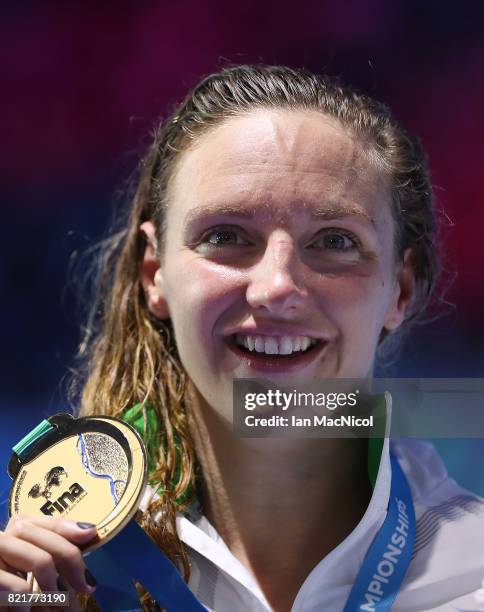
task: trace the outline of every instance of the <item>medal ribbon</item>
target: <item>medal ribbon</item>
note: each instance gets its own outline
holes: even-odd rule
[[[100,549],[87,556],[86,563],[94,575],[100,576],[102,584],[96,591],[95,596],[103,609],[112,612],[139,608],[138,594],[132,585],[133,577],[146,588],[161,607],[166,607],[168,611],[201,612],[206,610],[189,589],[176,568],[135,522],[131,521],[123,531]],[[391,452],[390,456],[392,472],[390,497],[387,515],[383,524],[368,550],[344,608],[344,612],[385,612],[391,609],[410,563],[415,537],[415,514],[409,485],[396,457]],[[133,591],[131,597],[127,591],[126,586],[131,586]]]
[[[150,594],[162,608],[166,608],[170,612],[206,612],[206,608],[200,603],[184,581],[178,570],[165,554],[161,552],[144,531],[135,521],[131,520],[119,534],[100,548],[87,555],[84,560],[91,572],[100,580],[94,596],[103,611],[116,612],[140,609],[139,596],[133,584],[133,579],[139,582]]]
[[[410,489],[405,475],[393,453],[390,453],[392,473],[389,505],[385,521],[368,549],[361,568],[352,587],[349,597],[344,608],[344,612],[385,612],[391,609],[404,578],[411,560],[415,537],[415,514]]]
[[[139,596],[133,581],[139,582],[159,605],[171,612],[206,612],[206,608],[200,603],[184,581],[177,568],[155,544],[135,521],[131,520],[123,530],[100,548],[86,555],[85,560],[89,569],[96,577],[98,582],[95,597],[104,612],[122,612],[140,610]],[[391,470],[391,486],[388,510],[383,524],[370,546],[351,590],[343,612],[387,612],[393,605],[410,563],[415,539],[415,514],[410,489],[404,473],[394,455],[390,452]],[[48,423],[44,422],[14,448],[21,457],[40,439],[49,432]]]

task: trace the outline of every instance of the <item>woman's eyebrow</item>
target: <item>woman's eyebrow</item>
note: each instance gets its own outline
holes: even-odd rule
[[[205,204],[189,210],[185,216],[184,221],[185,226],[204,218],[217,215],[228,215],[243,218],[253,218],[257,209],[245,207],[241,205],[219,204]]]
[[[311,212],[311,217],[316,219],[331,220],[340,219],[351,216],[361,217],[373,224],[374,224],[374,220],[367,210],[360,207],[352,205],[345,204],[343,205],[332,205],[319,207],[312,211]]]
[[[242,204],[225,204],[215,203],[201,205],[188,211],[184,220],[184,225],[187,226],[202,219],[217,215],[224,216],[231,216],[246,219],[254,218],[258,214],[268,215],[272,218],[277,215],[285,214],[281,211],[277,211],[273,204],[267,203],[249,207]],[[309,215],[310,218],[316,220],[332,220],[341,219],[349,217],[360,217],[374,224],[374,220],[370,214],[364,209],[358,206],[347,204],[332,204],[321,206],[316,206],[306,203],[301,203],[299,207],[300,211]]]

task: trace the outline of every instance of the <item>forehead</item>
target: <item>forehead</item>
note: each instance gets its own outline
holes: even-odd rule
[[[360,209],[373,218],[381,214],[382,200],[388,200],[389,192],[386,178],[374,162],[368,146],[333,118],[314,111],[267,110],[261,109],[246,115],[231,118],[203,135],[186,151],[181,154],[169,190],[169,201],[176,204],[168,214],[178,216],[197,206],[233,205],[243,207],[254,207],[262,215],[288,216],[310,212],[312,207]]]

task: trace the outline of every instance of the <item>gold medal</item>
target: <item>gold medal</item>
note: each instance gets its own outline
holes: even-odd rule
[[[72,520],[94,523],[98,531],[98,539],[83,551],[94,550],[115,536],[135,514],[147,481],[147,464],[145,447],[138,433],[124,421],[110,417],[87,417],[76,419],[66,414],[59,414],[48,419],[53,429],[26,450],[25,456],[13,455],[9,465],[9,474],[14,479],[9,500],[9,514],[63,516]]]

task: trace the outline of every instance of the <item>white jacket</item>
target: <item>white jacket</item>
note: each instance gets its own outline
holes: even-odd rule
[[[417,521],[414,556],[391,612],[418,612],[429,610],[436,612],[477,611],[481,609],[484,568],[484,500],[459,487],[453,479],[449,478],[443,463],[430,443],[411,439],[390,443],[406,475],[412,492]],[[190,588],[207,609],[213,612],[270,612],[271,608],[249,570],[235,558],[214,528],[205,517],[192,511],[187,515],[177,517],[177,527],[181,539],[188,547],[191,564]],[[312,570],[301,587],[294,601],[292,612],[340,612],[343,608],[367,550],[371,542],[384,520],[389,499],[391,475],[389,452],[390,445],[386,438],[372,498],[365,514],[353,532]]]

